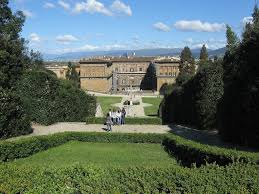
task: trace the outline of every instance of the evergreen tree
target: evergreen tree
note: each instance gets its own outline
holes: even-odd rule
[[[180,72],[176,80],[176,84],[179,86],[183,85],[185,83],[191,78],[194,76],[195,72],[195,61],[192,55],[191,51],[189,47],[185,47],[181,53],[180,60],[180,64],[179,68]]]
[[[205,45],[203,45],[200,52],[200,61],[204,62],[208,61],[208,54],[207,49]]]
[[[227,31],[226,29],[227,45],[227,51],[229,52],[233,52],[238,45],[239,41],[238,37],[237,36],[234,31],[233,32],[231,28],[228,24],[226,27]]]

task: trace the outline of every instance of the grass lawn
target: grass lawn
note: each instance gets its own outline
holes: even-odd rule
[[[103,167],[116,166],[126,167],[133,166],[163,166],[176,165],[177,161],[173,158],[168,155],[160,144],[145,144],[123,143],[92,143],[84,142],[72,141],[63,145],[38,153],[27,158],[19,159],[13,162],[18,165],[43,166],[47,166],[62,167],[72,165],[72,164],[95,165]]]
[[[104,114],[108,113],[109,109],[111,108],[111,109],[115,107],[111,105],[113,104],[120,103],[122,101],[122,97],[111,97],[101,96],[97,96],[97,102],[100,103],[102,110]]]
[[[143,104],[144,103],[152,104],[154,106],[146,107],[144,109],[146,117],[147,116],[158,116],[158,112],[159,106],[163,98],[154,98],[146,97],[142,97]]]

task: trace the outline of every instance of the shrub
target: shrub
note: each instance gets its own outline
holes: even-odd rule
[[[18,85],[18,91],[24,105],[27,114],[30,116],[31,120],[41,124],[51,124],[55,122],[68,121],[83,121],[87,116],[91,116],[95,114],[95,98],[88,95],[81,90],[74,86],[68,81],[59,80],[54,76],[46,71],[39,71],[33,70],[25,73],[22,78]]]
[[[30,125],[30,121],[25,112],[22,106],[22,104],[20,99],[13,91],[6,89],[2,89],[0,86],[0,139],[5,138],[28,134],[32,132],[32,129]]]
[[[149,117],[145,118],[140,118],[130,117],[126,117],[125,119],[125,123],[128,124],[136,124],[143,125],[145,124],[160,125],[162,124],[162,120],[161,119],[156,117],[148,118]],[[105,118],[95,117],[87,117],[86,120],[86,124],[104,124],[106,120]]]

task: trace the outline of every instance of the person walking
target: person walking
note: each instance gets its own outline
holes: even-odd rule
[[[110,132],[112,131],[112,120],[110,115],[109,114],[108,112],[106,118],[107,131]]]
[[[125,125],[125,123],[126,111],[124,107],[121,112],[121,124],[124,125]]]

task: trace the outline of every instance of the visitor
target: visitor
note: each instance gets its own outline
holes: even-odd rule
[[[116,114],[117,124],[117,125],[121,125],[121,120],[122,114],[120,110],[118,110]]]
[[[116,115],[116,111],[114,108],[113,111],[111,113],[112,124],[114,125],[118,122],[117,121],[116,118],[117,120]]]
[[[124,107],[121,112],[121,124],[124,125],[125,125],[125,123],[126,111]]]
[[[107,129],[108,133],[110,131],[112,131],[112,125],[111,127],[112,123],[112,120],[110,115],[108,114],[110,113],[107,113],[106,120]]]

